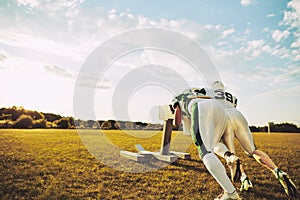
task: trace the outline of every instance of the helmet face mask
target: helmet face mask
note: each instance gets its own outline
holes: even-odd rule
[[[215,81],[215,82],[211,84],[213,85],[211,85],[214,90],[220,90],[224,91],[225,89],[224,84],[220,81]]]

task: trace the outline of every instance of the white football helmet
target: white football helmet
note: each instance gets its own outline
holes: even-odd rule
[[[220,90],[224,91],[225,89],[225,88],[224,84],[220,81],[216,81],[211,84],[212,88],[212,89],[216,90]]]

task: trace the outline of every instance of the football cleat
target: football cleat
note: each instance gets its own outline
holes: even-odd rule
[[[234,193],[229,193],[225,192],[221,194],[216,198],[213,200],[241,200],[241,199],[236,191],[232,192]]]
[[[284,188],[285,192],[288,196],[295,197],[297,196],[297,189],[295,185],[291,179],[289,178],[288,174],[283,171],[279,169],[276,169],[275,171],[275,175],[278,180],[283,188]]]
[[[240,165],[240,161],[239,157],[238,157],[233,154],[227,157],[226,158],[227,165],[229,166],[231,174],[231,180],[234,182],[236,182],[240,179],[241,175]]]
[[[247,176],[243,179],[241,179],[241,184],[242,182],[240,189],[240,191],[244,191],[242,190],[248,191],[249,188],[253,188],[253,186],[251,182]]]

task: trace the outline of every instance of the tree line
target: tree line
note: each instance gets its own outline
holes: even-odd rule
[[[14,106],[10,108],[0,108],[0,128],[47,128],[70,129],[78,128],[85,129],[92,129],[115,130],[120,130],[118,129],[127,130],[162,130],[164,125],[160,124],[156,124],[141,122],[122,121],[110,120],[87,120],[75,119],[72,117],[65,117],[57,114],[40,112],[37,111],[27,110],[22,107]],[[279,123],[281,124],[270,123],[270,132],[300,132],[300,128],[294,124],[288,123]],[[250,126],[250,130],[253,132],[268,132],[268,126]],[[181,130],[182,127],[174,127],[172,128],[175,130]]]
[[[297,125],[290,123],[288,123],[284,122],[286,123],[281,123],[277,124],[273,123],[270,124],[270,132],[279,132],[296,133],[300,133],[300,129]],[[268,132],[268,126],[264,126],[260,127],[256,126],[250,126],[250,130],[253,132]]]
[[[109,120],[87,120],[75,119],[72,117],[66,117],[59,115],[51,113],[47,113],[29,110],[24,109],[23,107],[18,107],[14,106],[10,108],[0,108],[0,128],[48,128],[71,129],[77,128],[88,129],[92,129],[115,130],[121,129],[126,130],[162,130],[163,126],[162,124],[156,124],[140,122],[123,121]]]

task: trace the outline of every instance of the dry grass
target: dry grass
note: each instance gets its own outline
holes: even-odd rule
[[[192,160],[179,160],[174,163],[163,168],[144,173],[129,173],[108,167],[102,163],[117,167],[121,164],[110,161],[100,161],[90,154],[83,145],[77,134],[76,130],[37,130],[9,130],[1,129],[0,134],[0,199],[121,199],[212,199],[222,192],[220,187],[208,173],[199,158],[193,144],[186,150],[191,153]],[[299,147],[300,141],[300,134],[273,134],[269,136],[264,133],[254,133],[256,146],[268,153],[277,164],[291,176],[298,187],[300,183],[300,151]],[[248,157],[238,148],[239,155],[243,160],[245,167],[254,185],[253,191],[240,193],[243,199],[287,199],[276,178],[267,170]],[[148,150],[159,150],[161,137],[159,132],[130,132],[138,137],[129,136],[128,132],[114,131],[105,131],[105,135],[114,145],[126,150],[133,151],[135,143],[140,143]],[[98,132],[94,130],[84,130],[85,134],[90,137],[88,141]],[[135,162],[127,161],[123,167],[136,166]],[[107,149],[107,155],[113,154],[112,150]],[[182,140],[189,144],[190,138],[186,138]],[[139,136],[143,136],[148,136],[145,140]],[[235,187],[239,187],[241,183],[237,183]],[[174,143],[172,149],[177,147]]]

